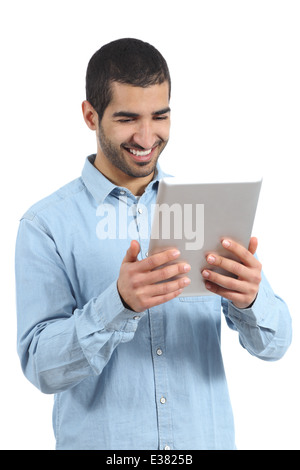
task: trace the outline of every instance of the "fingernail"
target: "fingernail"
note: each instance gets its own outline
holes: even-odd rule
[[[207,261],[211,264],[213,264],[216,260],[216,259],[213,255],[209,255],[207,258]]]
[[[184,278],[183,283],[184,281],[185,286],[186,285],[190,284],[191,280],[188,278]]]
[[[187,264],[185,264],[183,268],[184,272],[188,272],[191,268],[191,266]]]
[[[180,255],[180,251],[178,250],[174,250],[173,252],[172,250],[172,255],[175,257],[179,255]]]
[[[222,245],[226,248],[228,248],[230,245],[231,244],[230,241],[229,241],[225,239],[225,240],[222,241]]]
[[[202,273],[202,274],[204,278],[208,278],[210,274],[209,271],[204,270]]]

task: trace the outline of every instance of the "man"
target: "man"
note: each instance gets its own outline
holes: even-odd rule
[[[274,295],[255,256],[257,240],[252,237],[248,250],[230,240],[222,240],[225,248],[239,257],[241,264],[209,253],[207,260],[212,265],[221,265],[226,270],[237,275],[237,279],[222,276],[208,269],[202,272],[209,289],[219,295],[195,297],[177,297],[189,282],[188,274],[190,266],[177,262],[168,267],[163,266],[170,260],[175,261],[180,254],[174,248],[152,256],[147,255],[149,237],[141,235],[150,232],[150,211],[142,210],[155,203],[159,179],[164,175],[157,161],[169,138],[171,82],[167,65],[160,53],[151,45],[135,39],[121,39],[106,45],[96,52],[89,62],[86,79],[86,98],[82,106],[84,120],[97,136],[97,153],[86,160],[81,177],[33,206],[21,219],[16,250],[16,271],[18,326],[18,349],[23,370],[27,378],[44,393],[55,394],[53,425],[58,449],[235,449],[233,418],[220,349],[220,325],[221,307],[230,327],[238,331],[241,344],[253,355],[266,360],[277,360],[284,354],[291,342],[291,320],[285,303]],[[184,274],[178,280],[172,279],[179,273]]]

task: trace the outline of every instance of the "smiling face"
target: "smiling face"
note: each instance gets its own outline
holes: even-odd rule
[[[158,158],[168,141],[170,128],[169,87],[167,82],[143,88],[114,82],[112,86],[112,100],[105,110],[102,120],[97,126],[97,154],[94,165],[109,179],[119,186],[140,188],[146,186],[152,179]]]

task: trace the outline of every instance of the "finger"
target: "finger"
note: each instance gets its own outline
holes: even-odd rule
[[[139,267],[140,271],[151,271],[171,261],[173,261],[178,258],[180,254],[179,250],[178,250],[174,248],[173,249],[169,249],[159,253],[152,255],[145,259],[141,261]]]
[[[222,296],[228,298],[228,294],[229,296],[232,294],[236,294],[236,292],[234,291],[230,291],[227,289],[217,284],[215,284],[211,282],[206,281],[205,284],[206,288],[210,291],[217,294]]]
[[[155,306],[160,305],[169,301],[175,298],[181,293],[182,293],[183,289],[179,289],[168,294],[157,296],[152,297],[150,301],[149,300],[148,308],[151,308]]]
[[[186,273],[190,271],[191,267],[189,264],[185,263],[178,263],[174,264],[171,264],[162,268],[158,269],[155,270],[143,275],[145,280],[147,284],[154,284],[160,282],[165,281],[178,275],[180,275]]]
[[[132,240],[129,248],[127,251],[125,256],[123,260],[123,263],[129,262],[133,262],[137,260],[137,257],[140,251],[140,246],[137,240]]]
[[[249,269],[245,266],[239,262],[225,257],[214,254],[211,254],[206,257],[207,262],[211,265],[221,268],[226,271],[233,274],[238,277],[243,278],[247,277]]]
[[[147,286],[146,287],[144,291],[145,296],[149,297],[159,297],[167,295],[184,288],[185,287],[190,284],[191,280],[187,277],[181,277],[181,278],[174,280],[151,285]]]
[[[251,237],[248,248],[248,250],[253,256],[257,250],[258,245],[258,241],[256,237]]]
[[[203,270],[202,275],[205,280],[209,280],[209,283],[213,283],[219,286],[228,290],[235,291],[235,292],[246,293],[248,288],[248,283],[235,278],[217,273],[213,271]]]
[[[223,287],[213,283],[209,282],[205,282],[206,287],[209,291],[228,299],[232,301],[233,302],[243,299],[243,294],[235,291],[229,290]]]
[[[222,246],[227,250],[237,256],[241,262],[245,265],[249,267],[253,267],[257,265],[257,261],[256,259],[250,251],[243,246],[236,242],[232,240],[231,240],[226,239],[222,240]]]
[[[150,286],[147,286],[144,293],[146,298],[147,295],[147,300],[145,304],[147,309],[164,303],[178,296],[189,283],[191,282],[189,278],[180,278],[180,279],[159,284]]]
[[[210,282],[205,282],[205,286],[209,291],[221,296],[233,302],[236,307],[241,309],[248,308],[252,304],[256,297],[257,293],[251,293],[245,294],[240,292],[229,290],[221,286],[214,284]]]
[[[147,285],[142,285],[137,289],[135,291],[135,296],[134,302],[125,299],[126,303],[133,306],[132,310],[139,311],[143,311],[148,309],[155,305],[161,304],[175,297],[181,293],[184,287],[185,287],[191,282],[190,279],[185,277],[172,281],[164,282],[159,284]]]

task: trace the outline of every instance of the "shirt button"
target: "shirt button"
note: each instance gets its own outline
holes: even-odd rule
[[[137,315],[132,318],[135,320],[139,320],[140,318],[141,317]]]
[[[120,195],[124,195],[127,193],[123,190],[120,190],[120,194],[119,192]]]
[[[161,404],[165,404],[166,402],[166,398],[164,397],[163,396],[160,400]]]
[[[141,214],[142,214],[143,211],[142,208],[139,207],[138,209],[138,213]]]
[[[166,445],[164,448],[164,450],[170,450],[171,449],[170,446]]]
[[[163,352],[159,347],[156,351],[157,355],[160,356],[164,353]]]
[[[148,257],[148,250],[145,254],[146,257]]]

